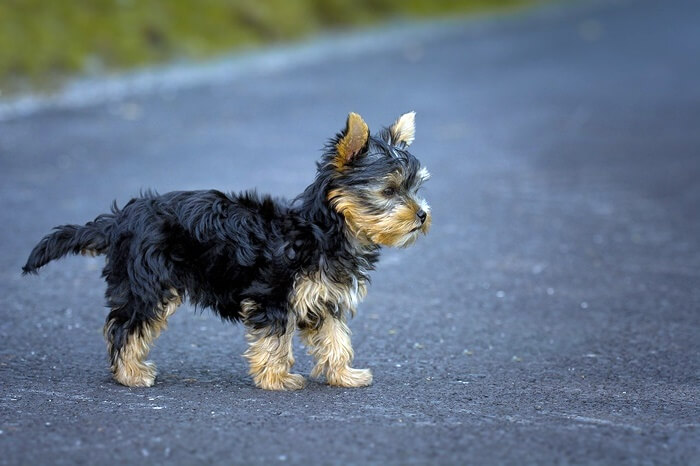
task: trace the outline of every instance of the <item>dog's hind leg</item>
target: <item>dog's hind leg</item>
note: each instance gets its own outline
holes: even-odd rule
[[[166,327],[168,317],[173,314],[181,302],[180,296],[172,289],[164,299],[152,309],[144,307],[145,305],[132,297],[125,305],[113,308],[109,314],[104,329],[104,334],[106,338],[112,373],[115,380],[121,384],[132,387],[148,387],[153,385],[156,377],[156,368],[154,363],[145,360],[149,352],[151,344]]]
[[[114,379],[123,385],[135,387],[148,387],[154,384],[156,373],[155,364],[146,360],[150,346],[167,324],[168,317],[173,314],[181,302],[185,290],[178,290],[173,284],[173,266],[168,262],[166,254],[155,246],[159,243],[151,237],[156,234],[152,232],[148,235],[136,236],[132,233],[125,233],[117,238],[111,246],[103,273],[107,284],[106,298],[111,311],[107,318],[104,330],[110,360],[110,364]]]

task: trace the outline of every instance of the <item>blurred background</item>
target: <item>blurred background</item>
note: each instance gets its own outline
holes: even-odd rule
[[[533,3],[537,0],[300,0],[296,1],[276,0],[160,0],[150,1],[128,0],[4,0],[0,6],[0,89],[7,94],[36,89],[53,89],[67,77],[76,74],[93,75],[148,64],[179,60],[201,60],[232,50],[301,39],[323,32],[371,27],[389,21],[436,17],[507,9]]]

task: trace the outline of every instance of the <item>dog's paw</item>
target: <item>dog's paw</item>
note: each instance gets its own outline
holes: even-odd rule
[[[120,384],[131,387],[150,387],[154,385],[157,373],[155,364],[150,361],[145,361],[147,362],[132,364],[119,364],[113,374],[115,380]]]
[[[306,380],[301,374],[291,373],[284,374],[266,374],[253,378],[257,387],[268,390],[297,390],[301,389],[305,386]]]
[[[348,367],[338,371],[329,371],[327,374],[327,380],[330,385],[344,387],[362,387],[371,385],[373,379],[372,372],[368,369],[356,369]]]

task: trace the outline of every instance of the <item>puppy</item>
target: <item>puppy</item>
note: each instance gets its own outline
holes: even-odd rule
[[[249,347],[245,353],[255,385],[263,389],[292,390],[304,387],[303,376],[289,372],[293,365],[292,338],[296,329],[316,361],[312,377],[324,375],[331,386],[362,387],[372,383],[371,370],[350,367],[354,356],[347,321],[365,295],[370,271],[374,269],[381,246],[406,247],[428,231],[431,221],[430,207],[417,191],[430,174],[407,149],[414,140],[414,112],[402,115],[393,125],[372,136],[365,121],[356,113],[350,113],[344,130],[331,139],[317,167],[316,180],[291,202],[247,192],[237,195],[215,191],[180,191],[159,195],[150,191],[130,201],[120,210],[114,203],[111,211],[84,225],[63,225],[42,239],[31,253],[22,273],[34,273],[48,262],[68,254],[106,255],[107,260],[102,274],[107,284],[106,299],[110,310],[104,328],[112,374],[116,381],[130,387],[152,387],[156,376],[155,364],[146,360],[150,347],[183,300],[211,309],[226,320],[244,323]]]

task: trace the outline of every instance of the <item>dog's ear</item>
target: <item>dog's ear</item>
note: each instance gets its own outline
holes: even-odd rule
[[[415,135],[415,112],[411,111],[400,116],[390,128],[391,139],[393,144],[397,144],[402,143],[408,146],[414,141]]]
[[[350,113],[347,120],[346,127],[342,134],[341,138],[336,145],[337,152],[336,165],[340,167],[351,161],[366,148],[369,137],[369,128],[361,116],[355,113]]]

